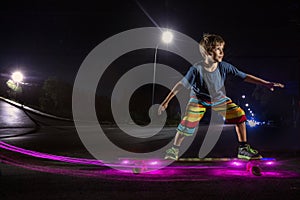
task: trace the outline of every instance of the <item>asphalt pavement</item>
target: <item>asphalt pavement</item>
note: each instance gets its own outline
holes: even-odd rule
[[[97,162],[85,147],[79,137],[72,121],[51,118],[36,113],[25,111],[21,107],[17,107],[4,101],[0,101],[0,169],[1,173],[0,180],[0,200],[13,199],[280,199],[300,199],[300,161],[299,128],[259,127],[254,129],[248,128],[248,140],[266,157],[276,158],[275,163],[269,166],[262,165],[262,176],[255,176],[247,171],[245,167],[233,167],[221,162],[172,164],[158,170],[145,173],[136,173],[120,171]],[[114,142],[131,151],[140,152],[159,148],[172,140],[175,134],[175,127],[166,127],[157,135],[149,139],[125,141],[126,137],[117,126],[103,126],[104,130]],[[235,157],[237,148],[234,127],[226,125],[216,145],[207,157]],[[196,157],[207,129],[207,125],[201,125],[194,141],[183,157]]]

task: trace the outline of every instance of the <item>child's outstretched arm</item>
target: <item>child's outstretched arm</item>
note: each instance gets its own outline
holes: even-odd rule
[[[247,74],[246,78],[243,80],[246,82],[262,85],[266,86],[267,87],[272,91],[274,91],[274,88],[277,87],[284,88],[284,85],[280,83],[270,82],[254,76],[249,74]]]
[[[168,106],[169,103],[174,96],[176,96],[176,95],[183,87],[183,85],[181,81],[179,81],[173,88],[166,98],[165,99],[161,104],[159,107],[158,111],[158,115],[161,115],[162,112],[165,111]]]

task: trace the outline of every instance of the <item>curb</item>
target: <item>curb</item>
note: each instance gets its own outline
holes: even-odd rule
[[[0,100],[4,101],[19,108],[24,110],[30,112],[46,117],[55,119],[60,120],[69,121],[73,121],[72,119],[60,117],[53,115],[41,112],[42,111],[36,110],[27,106],[24,106],[24,105],[11,100],[5,98],[0,96]]]

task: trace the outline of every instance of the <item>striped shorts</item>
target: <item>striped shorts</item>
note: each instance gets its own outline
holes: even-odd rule
[[[183,134],[187,136],[192,136],[194,133],[199,123],[199,122],[203,117],[205,113],[207,108],[212,108],[212,110],[216,111],[226,119],[226,123],[232,124],[236,124],[241,123],[247,120],[245,114],[244,110],[239,107],[239,106],[232,102],[230,98],[227,97],[223,98],[219,104],[204,102],[194,97],[191,97],[187,106],[185,114],[180,124],[178,125],[177,130],[180,134]]]

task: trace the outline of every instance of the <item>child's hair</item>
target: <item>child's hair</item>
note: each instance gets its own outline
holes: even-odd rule
[[[204,58],[205,56],[205,52],[209,52],[208,53],[212,51],[214,47],[215,47],[220,44],[225,44],[225,42],[221,36],[215,34],[211,34],[205,33],[204,35],[203,33],[203,38],[201,40],[199,46],[200,52]]]

